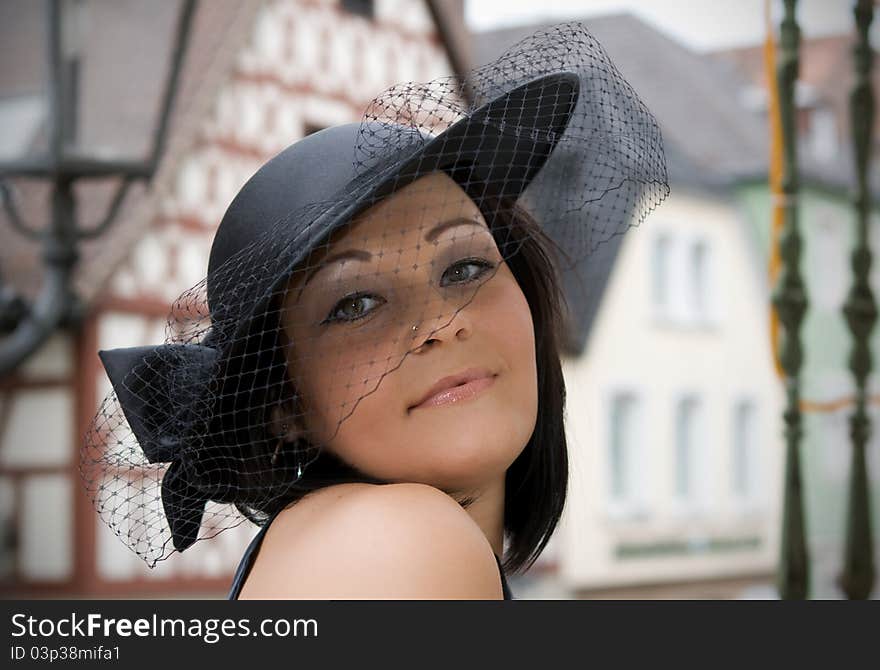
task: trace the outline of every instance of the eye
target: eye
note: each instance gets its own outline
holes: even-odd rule
[[[481,258],[469,258],[457,262],[447,268],[441,279],[441,285],[445,285],[444,280],[449,279],[452,284],[461,284],[468,283],[477,279],[483,275],[491,269],[495,267],[493,263]]]
[[[386,301],[382,298],[372,294],[359,292],[345,297],[334,305],[326,319],[320,323],[324,324],[338,321],[347,322],[356,321],[366,316],[376,308],[367,306],[371,303],[378,305],[384,304]]]
[[[384,298],[367,292],[357,292],[345,297],[335,304],[328,315],[321,323],[322,325],[337,322],[353,322],[366,317],[378,307],[387,302]],[[466,284],[474,281],[482,276],[495,267],[493,263],[481,258],[468,258],[457,262],[448,267],[441,279],[441,286]]]

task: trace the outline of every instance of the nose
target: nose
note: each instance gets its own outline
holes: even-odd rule
[[[426,322],[419,323],[414,335],[414,349],[415,353],[421,353],[435,347],[444,341],[455,340],[463,341],[469,338],[473,331],[473,325],[468,307],[461,307],[450,313],[442,314]]]

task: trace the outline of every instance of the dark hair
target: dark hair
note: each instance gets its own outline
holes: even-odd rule
[[[560,357],[561,328],[565,305],[554,255],[559,249],[527,211],[507,199],[484,197],[475,199],[485,217],[501,253],[529,304],[534,327],[538,394],[537,426],[524,449],[507,470],[505,484],[504,527],[509,547],[502,564],[506,572],[524,572],[541,554],[557,525],[567,496],[568,460],[564,420],[566,392]],[[310,460],[302,478],[296,481],[296,461],[310,445],[289,444],[276,455],[278,461],[270,463],[279,439],[269,433],[271,404],[289,399],[294,390],[287,378],[286,362],[279,341],[278,310],[268,309],[262,323],[253,331],[262,334],[249,342],[249,352],[239,358],[238,370],[260,370],[265,377],[260,383],[248,383],[252,390],[244,403],[236,396],[233,427],[217,427],[224,436],[223,443],[240,445],[236,460],[247,464],[247,470],[236,474],[236,507],[252,522],[262,524],[269,516],[315,490],[338,483],[387,483],[357,470],[326,449]],[[266,394],[274,392],[278,399],[267,402]],[[256,417],[247,407],[259,407]],[[458,500],[466,508],[473,500]],[[241,449],[249,457],[241,459]],[[236,371],[227,370],[227,377]]]

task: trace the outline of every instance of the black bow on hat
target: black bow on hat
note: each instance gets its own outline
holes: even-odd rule
[[[162,479],[161,491],[163,508],[170,528],[175,549],[182,551],[190,546],[197,538],[205,506],[214,487],[210,482],[199,482],[187,468],[187,438],[195,427],[193,417],[180,412],[190,405],[181,401],[180,394],[205,392],[219,356],[218,351],[211,346],[188,344],[164,344],[156,346],[143,346],[100,351],[99,355],[130,427],[149,463],[171,463]],[[186,380],[182,376],[182,371],[186,371]]]

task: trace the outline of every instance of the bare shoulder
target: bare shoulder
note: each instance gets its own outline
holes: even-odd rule
[[[335,491],[326,491],[312,500],[312,509],[305,508],[294,514],[297,504],[277,518],[267,534],[257,563],[241,596],[316,599],[500,599],[502,595],[499,573],[490,544],[470,515],[446,493],[428,485],[403,483],[384,485],[358,485]]]

